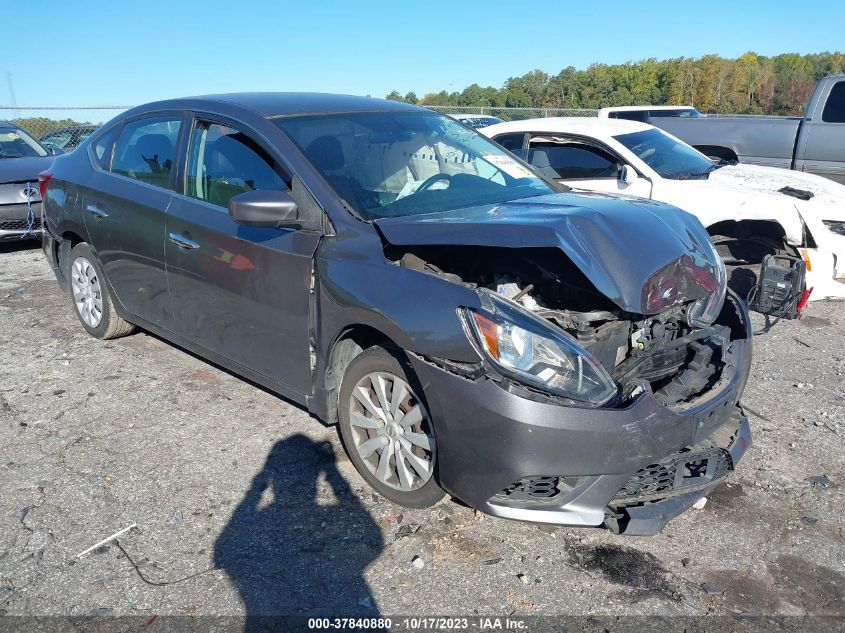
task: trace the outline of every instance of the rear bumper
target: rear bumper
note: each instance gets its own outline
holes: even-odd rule
[[[751,339],[737,340],[735,368],[712,391],[682,412],[670,409],[646,393],[624,409],[584,409],[531,400],[510,392],[490,379],[471,380],[454,374],[417,356],[411,359],[423,389],[435,427],[438,455],[438,474],[441,485],[457,497],[484,512],[504,518],[543,523],[579,526],[599,526],[612,516],[621,516],[619,532],[635,534],[655,534],[673,517],[686,509],[706,492],[706,488],[725,477],[696,479],[694,486],[669,490],[663,498],[651,498],[640,504],[629,499],[617,506],[620,491],[647,467],[717,436],[723,438],[719,449],[729,453],[731,470],[750,444],[750,428],[737,403],[750,367]],[[519,482],[541,479],[556,482],[547,485],[558,493],[537,499],[524,496],[515,501],[503,494]]]

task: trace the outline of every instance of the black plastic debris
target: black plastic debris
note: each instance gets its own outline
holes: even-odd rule
[[[806,478],[806,479],[811,485],[826,488],[830,487],[832,484],[831,480],[825,475],[824,474],[820,475],[817,475]]]
[[[814,193],[810,191],[795,188],[788,186],[786,186],[778,190],[780,193],[806,201],[814,197]]]

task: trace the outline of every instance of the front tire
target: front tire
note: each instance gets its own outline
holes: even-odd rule
[[[104,340],[118,338],[130,334],[135,330],[135,326],[121,318],[115,311],[113,301],[108,289],[108,285],[99,262],[89,245],[83,242],[76,245],[71,251],[67,260],[66,277],[70,283],[70,290],[75,312],[85,330],[93,337]]]
[[[375,346],[366,350],[352,360],[343,376],[338,405],[340,435],[350,459],[366,482],[381,495],[402,506],[414,508],[428,507],[437,503],[445,494],[435,480],[437,451],[433,427],[423,400],[415,393],[413,374],[410,366],[383,348]]]

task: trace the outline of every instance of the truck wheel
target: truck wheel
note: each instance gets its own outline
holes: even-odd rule
[[[352,360],[342,379],[338,406],[340,435],[350,459],[363,478],[382,496],[402,506],[416,508],[429,507],[438,502],[444,495],[435,478],[437,451],[433,427],[424,403],[413,390],[413,373],[407,361],[403,362],[383,348],[375,346],[366,350]]]
[[[121,337],[133,332],[136,327],[117,315],[100,265],[96,256],[86,243],[79,243],[72,249],[67,261],[66,277],[70,282],[71,293],[75,311],[82,325],[91,336],[103,340]]]
[[[763,236],[755,237],[738,237],[718,235],[713,235],[711,239],[717,252],[726,265],[728,278],[728,287],[745,299],[758,281],[763,258],[767,255],[786,255],[793,256],[797,255],[796,250],[782,241]]]

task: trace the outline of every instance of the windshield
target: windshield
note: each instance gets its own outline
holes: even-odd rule
[[[485,204],[496,204],[523,198],[554,193],[553,189],[499,146],[447,117],[433,113],[412,111],[408,112],[363,112],[275,119],[274,123],[291,138],[342,199],[365,219],[425,214]]]
[[[656,129],[651,129],[613,137],[630,150],[663,178],[680,180],[698,178],[706,178],[710,172],[715,169],[714,165],[702,154],[688,145],[673,138]]]
[[[21,130],[15,128],[5,127],[0,127],[0,158],[13,158],[42,157],[48,154],[46,150],[27,134]]]

